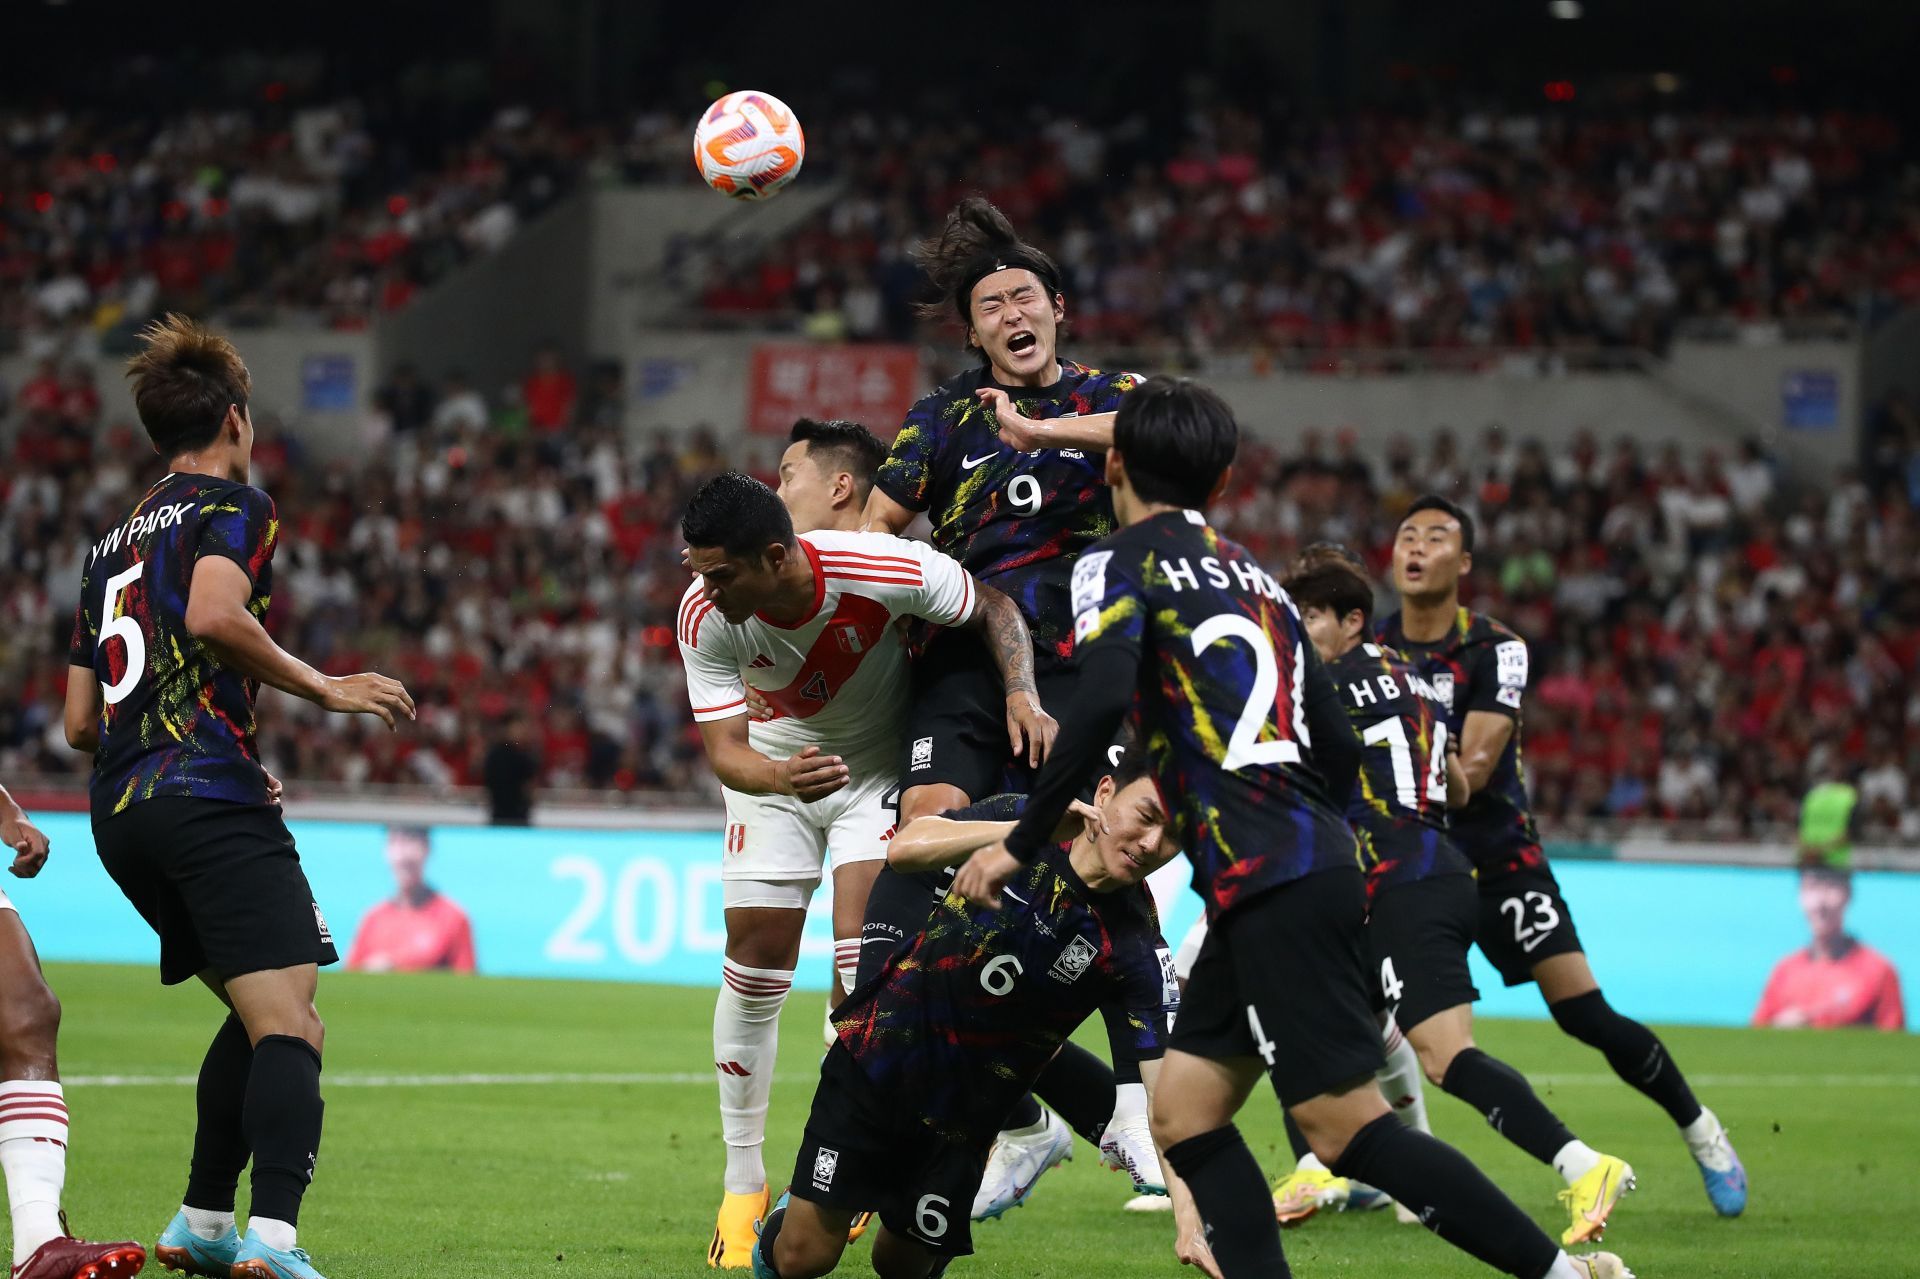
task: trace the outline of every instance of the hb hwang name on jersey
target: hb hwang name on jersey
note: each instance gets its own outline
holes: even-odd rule
[[[111,554],[119,549],[123,542],[131,543],[150,534],[173,526],[181,521],[195,503],[186,502],[159,507],[150,512],[133,516],[128,522],[94,545],[88,561],[89,566],[103,556]]]

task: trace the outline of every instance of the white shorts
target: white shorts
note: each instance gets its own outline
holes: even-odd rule
[[[1196,920],[1182,940],[1175,954],[1174,961],[1176,975],[1183,981],[1188,978],[1208,933],[1208,925],[1204,915]]]
[[[0,890],[0,910],[13,910],[17,913],[17,909],[7,896],[4,890]]]
[[[898,816],[899,789],[893,768],[862,770],[856,767],[851,782],[840,790],[810,804],[786,795],[749,795],[723,788],[727,817],[721,875],[725,905],[790,905],[803,909],[824,873],[846,865],[883,859]],[[774,901],[746,901],[756,884],[767,886]]]

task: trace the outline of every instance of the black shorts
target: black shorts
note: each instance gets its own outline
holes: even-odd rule
[[[1027,791],[1033,771],[1013,759],[1006,723],[1006,697],[1003,681],[984,643],[970,631],[942,631],[912,665],[912,707],[900,774],[902,790],[935,783],[956,786],[973,801],[1004,792]],[[1036,688],[1043,709],[1059,719],[1072,695],[1073,669],[1052,667],[1037,675]]]
[[[887,1108],[849,1052],[837,1041],[827,1052],[789,1186],[793,1197],[852,1212],[873,1211],[888,1230],[943,1256],[971,1254],[970,1211],[984,1173],[987,1152],[947,1143],[922,1126],[902,1130],[889,1117],[897,1111],[912,1125],[911,1108]]]
[[[1483,954],[1500,973],[1507,987],[1533,982],[1532,968],[1543,960],[1558,955],[1583,951],[1571,914],[1551,869],[1544,866],[1519,870],[1491,881],[1479,880],[1479,921],[1477,939]]]
[[[1171,1037],[1170,1048],[1211,1059],[1257,1056],[1262,1059],[1283,1105],[1293,1106],[1372,1074],[1383,1064],[1382,1039],[1367,973],[1365,880],[1357,867],[1323,870],[1258,894],[1213,922],[1191,971]]]
[[[1467,960],[1479,918],[1479,901],[1474,879],[1467,874],[1450,874],[1384,888],[1372,899],[1367,932],[1379,1005],[1393,1012],[1400,1028],[1407,1032],[1437,1013],[1476,1002],[1480,996],[1472,981]]]
[[[96,847],[105,869],[161,940],[161,981],[174,985],[209,970],[224,980],[250,973],[309,964],[328,965],[339,961],[331,934],[312,893],[279,807],[178,796],[157,796],[93,824]]]
[[[936,872],[902,872],[883,864],[873,883],[864,912],[856,987],[862,986],[880,974],[891,955],[925,927],[935,905],[943,898],[954,877],[951,870]]]

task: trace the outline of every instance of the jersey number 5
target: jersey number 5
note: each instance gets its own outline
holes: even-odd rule
[[[1230,737],[1222,766],[1232,772],[1251,765],[1278,766],[1300,762],[1302,747],[1312,748],[1304,713],[1302,682],[1296,677],[1291,690],[1293,740],[1259,741],[1259,734],[1274,708],[1279,686],[1278,661],[1268,635],[1254,620],[1241,614],[1223,613],[1214,615],[1192,630],[1191,641],[1196,658],[1212,645],[1223,640],[1238,639],[1248,644],[1254,654],[1255,668],[1251,691]],[[1302,646],[1296,641],[1294,652],[1294,668],[1296,675],[1304,670]]]
[[[139,579],[144,569],[144,562],[134,564],[108,580],[105,589],[104,612],[106,620],[99,633],[98,643],[117,636],[125,646],[126,664],[121,676],[102,690],[106,705],[114,705],[124,699],[137,685],[145,672],[146,659],[144,637],[135,619],[120,612],[120,596],[126,588]]]

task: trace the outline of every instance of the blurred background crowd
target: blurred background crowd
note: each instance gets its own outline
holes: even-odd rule
[[[1920,417],[1899,397],[1879,413],[1875,466],[1826,490],[1795,489],[1756,444],[1732,456],[1586,438],[1549,453],[1518,424],[1433,425],[1372,455],[1339,430],[1302,429],[1295,448],[1249,440],[1220,522],[1275,566],[1306,542],[1330,536],[1365,550],[1385,588],[1386,554],[1399,513],[1424,491],[1451,494],[1476,512],[1480,536],[1466,595],[1532,641],[1534,675],[1524,757],[1539,813],[1563,834],[1593,822],[1687,819],[1729,838],[1790,825],[1809,783],[1834,771],[1860,778],[1862,831],[1920,837],[1920,558]],[[685,585],[676,520],[693,485],[741,461],[707,428],[629,438],[617,426],[623,391],[618,366],[575,372],[548,352],[506,396],[489,397],[458,374],[434,385],[405,369],[380,392],[382,447],[367,464],[307,465],[291,438],[267,434],[255,454],[255,481],[273,493],[284,520],[270,629],[327,670],[384,669],[406,680],[422,708],[421,728],[404,736],[270,694],[262,735],[269,766],[290,777],[349,786],[485,784],[490,750],[523,716],[540,787],[700,793],[711,786],[684,702],[671,619]],[[72,773],[83,765],[60,737],[66,646],[87,537],[157,475],[132,427],[98,421],[98,401],[51,373],[1,421],[13,440],[0,490],[0,772]]]

